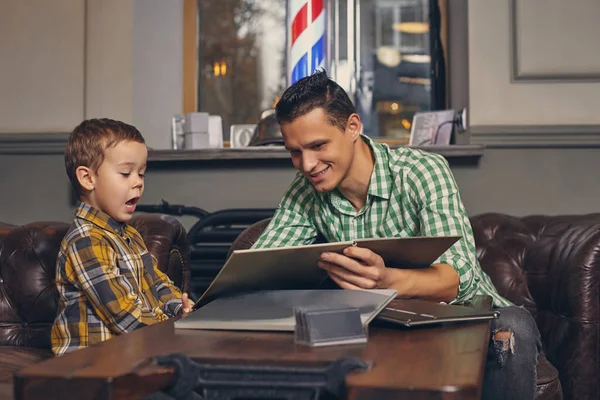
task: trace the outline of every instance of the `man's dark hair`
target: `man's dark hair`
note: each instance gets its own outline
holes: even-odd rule
[[[313,74],[299,80],[290,87],[286,89],[276,106],[276,113],[279,124],[291,123],[298,118],[310,112],[316,108],[322,108],[325,112],[330,123],[345,132],[347,121],[351,114],[356,113],[356,109],[349,97],[342,87],[332,80],[328,78],[325,71],[318,71]]]

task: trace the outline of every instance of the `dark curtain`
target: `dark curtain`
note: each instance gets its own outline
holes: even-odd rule
[[[430,78],[432,83],[432,91],[431,106],[432,110],[439,110],[446,109],[446,71],[444,53],[441,38],[441,18],[438,0],[430,0],[430,40],[431,62]]]

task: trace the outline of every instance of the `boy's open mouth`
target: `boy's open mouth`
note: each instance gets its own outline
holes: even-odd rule
[[[135,209],[136,205],[140,198],[139,196],[131,199],[126,202],[126,206],[128,210],[128,211],[133,212]]]

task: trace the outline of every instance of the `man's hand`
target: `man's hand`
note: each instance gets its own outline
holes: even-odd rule
[[[183,307],[182,308],[182,318],[186,317],[192,310],[193,304],[189,299],[187,293],[183,293],[182,298],[182,303]]]
[[[383,259],[379,255],[368,249],[355,246],[345,248],[343,254],[331,253],[322,253],[317,266],[326,270],[331,278],[343,289],[387,289],[391,286],[389,269],[384,265]]]
[[[420,269],[407,269],[387,268],[379,255],[366,248],[352,246],[345,249],[343,254],[331,253],[322,253],[318,265],[328,271],[329,276],[343,289],[395,289],[399,298],[419,298],[428,300],[449,302],[457,297],[459,286],[459,275],[453,267],[447,264],[434,264],[429,267]]]

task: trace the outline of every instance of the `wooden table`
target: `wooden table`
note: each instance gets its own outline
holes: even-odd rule
[[[479,399],[490,332],[489,322],[481,322],[434,327],[409,329],[382,327],[370,327],[368,344],[317,348],[310,348],[294,345],[292,333],[174,330],[173,321],[166,321],[85,349],[29,366],[14,376],[16,399],[86,398],[103,399],[138,398],[165,387],[172,378],[172,370],[150,365],[147,361],[149,357],[174,353],[183,353],[198,362],[220,364],[292,365],[322,365],[345,356],[352,356],[373,364],[369,371],[353,372],[345,376],[348,399],[410,398],[415,399]]]

